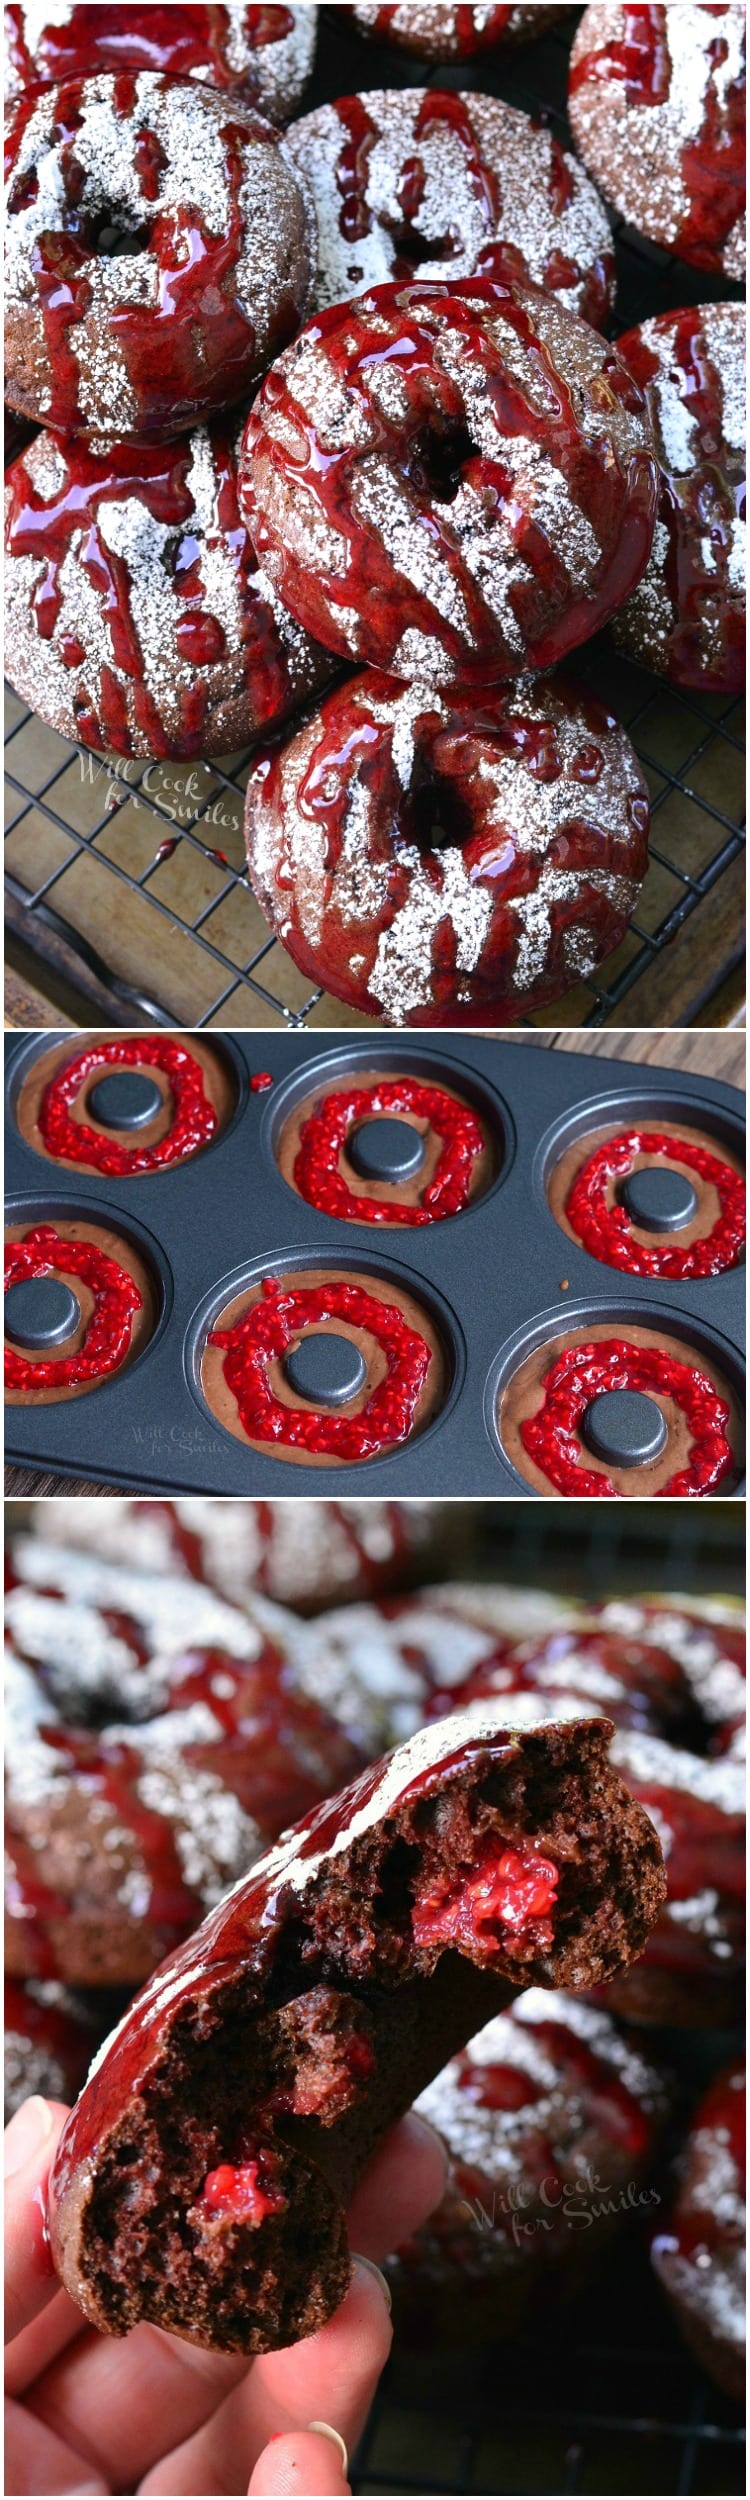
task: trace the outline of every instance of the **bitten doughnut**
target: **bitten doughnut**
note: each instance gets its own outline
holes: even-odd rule
[[[576,159],[562,150],[556,136],[497,98],[430,88],[378,91],[338,98],[299,120],[287,135],[287,148],[313,199],[318,227],[318,263],[313,302],[321,308],[385,281],[457,279],[476,274],[538,286],[596,327],[602,327],[614,297],[615,271],[610,229],[601,201]]]
[[[460,1717],[423,1732],[286,1835],[152,1980],[106,2046],[61,2137],[51,2182],[51,2247],[62,2280],[91,2323],[119,2335],[143,2317],[213,2349],[249,2352],[289,2345],[321,2325],[342,2299],[351,2273],[343,2204],[383,2132],[479,2024],[531,1981],[579,1988],[615,1973],[640,1949],[664,1894],[659,1844],[647,1817],[608,1768],[606,1724],[591,1721],[506,1735],[497,1715],[468,1734]]]
[[[39,433],[5,475],[5,582],[6,668],[17,692],[57,733],[85,746],[131,756],[187,758],[230,753],[323,689],[334,664],[284,609],[268,578],[259,570],[237,503],[236,447],[232,430],[219,422],[157,447],[116,442],[100,452],[76,439],[62,443],[50,432]]]
[[[499,1428],[504,1450],[523,1477],[546,1496],[681,1498],[730,1491],[742,1469],[742,1423],[734,1394],[714,1361],[668,1331],[611,1321],[550,1337],[520,1364],[500,1398]],[[623,1397],[628,1413],[623,1425]]]
[[[109,1381],[142,1351],[153,1332],[157,1315],[156,1289],[145,1261],[130,1242],[106,1227],[84,1220],[83,1213],[75,1220],[53,1220],[9,1226],[5,1238],[5,1402],[15,1406],[50,1403],[85,1395]],[[25,1288],[20,1309],[15,1295]]]
[[[29,1146],[56,1163],[124,1178],[169,1170],[201,1153],[225,1128],[235,1106],[236,1092],[228,1066],[221,1054],[194,1035],[160,1036],[146,1033],[112,1038],[94,1033],[44,1049],[32,1062],[21,1084],[15,1110],[16,1125]]]
[[[291,1616],[260,1598],[248,1598],[242,1613],[186,1580],[144,1575],[31,1539],[19,1542],[12,1561],[17,1583],[8,1594],[6,1967],[22,1977],[59,1978],[72,1985],[137,1985],[287,1823],[351,1777],[364,1755],[315,1695],[303,1663],[304,1635]]]
[[[404,1443],[431,1420],[447,1391],[447,1363],[435,1326],[425,1310],[400,1283],[345,1269],[308,1269],[269,1277],[236,1295],[211,1325],[201,1364],[201,1387],[208,1406],[221,1424],[255,1449],[299,1465],[360,1464]]]
[[[56,88],[28,88],[10,106],[6,240],[6,397],[19,412],[60,431],[166,442],[206,415],[244,397],[304,317],[314,265],[312,213],[276,133],[251,110],[203,85],[146,72],[68,80]]]
[[[657,2201],[652,2166],[669,2099],[663,2076],[600,2010],[569,1996],[530,1989],[486,2026],[422,2093],[416,2107],[443,2138],[450,2156],[449,2186],[431,2217],[387,2265],[399,2333],[416,2345],[448,2347],[516,2333],[545,2297],[557,2303],[575,2296],[592,2276],[636,2205],[647,2214]]]
[[[406,1586],[430,1567],[444,1566],[459,1538],[463,1555],[469,1527],[452,1505],[441,1501],[307,1500],[300,1496],[293,1501],[179,1499],[167,1502],[110,1498],[105,1502],[45,1500],[43,1512],[34,1514],[40,1535],[64,1546],[95,1544],[98,1555],[144,1571],[185,1573],[214,1587],[220,1595],[243,1607],[254,1590],[305,1615],[344,1601],[368,1597]]]
[[[661,471],[659,506],[651,554],[641,582],[611,623],[618,646],[674,684],[718,694],[740,692],[745,678],[746,315],[743,306],[724,303],[660,315],[617,340],[617,352],[642,388],[653,424]]]
[[[247,785],[246,838],[251,883],[272,926],[299,969],[349,1006],[391,1024],[507,1025],[555,1000],[594,968],[625,934],[647,864],[648,794],[634,751],[619,724],[590,695],[555,678],[481,696],[442,692],[420,685],[405,689],[368,671],[334,691],[299,731],[255,760]]]
[[[565,1200],[566,1227],[596,1259],[628,1273],[687,1281],[721,1273],[742,1259],[746,1230],[746,1198],[744,1178],[719,1149],[685,1131],[652,1129],[640,1124],[611,1134],[580,1163]],[[686,1176],[696,1205],[684,1225],[655,1239],[654,1232],[633,1222],[622,1192],[633,1173],[666,1169]]]
[[[545,29],[561,13],[558,6],[530,5],[523,6],[450,4],[450,0],[346,0],[341,14],[350,17],[364,36],[396,45],[415,55],[434,61],[463,60],[513,41],[527,39]]]
[[[465,282],[384,286],[320,313],[271,369],[247,421],[240,460],[240,490],[253,543],[285,604],[326,647],[407,680],[480,686],[552,665],[599,628],[639,581],[651,549],[658,484],[650,424],[640,392],[606,341],[554,299],[523,288],[476,277]]]
[[[650,2250],[654,2269],[688,2345],[706,2372],[740,2406],[745,2396],[746,2303],[745,2299],[746,2201],[746,2079],[744,2062],[738,2060],[713,2080],[694,2113],[678,2164],[675,2194],[665,2215],[660,2217]]]
[[[100,72],[159,71],[172,78],[189,78],[232,92],[272,122],[285,122],[299,100],[313,60],[317,10],[310,0],[278,6],[206,6],[191,0],[189,5],[118,5],[110,10],[81,0],[54,0],[48,11],[41,7],[13,4],[6,9],[6,93],[10,96],[31,83],[51,83]]]
[[[325,1079],[292,1110],[278,1139],[277,1158],[282,1174],[305,1201],[337,1220],[388,1227],[419,1226],[450,1218],[475,1200],[492,1177],[495,1159],[487,1126],[472,1106],[444,1085],[424,1078],[357,1069],[349,1078]]]
[[[572,46],[568,108],[576,148],[612,207],[638,231],[693,265],[742,282],[745,271],[745,11],[741,5],[708,6],[682,0],[679,7],[618,5],[612,0],[601,0],[585,9]]]

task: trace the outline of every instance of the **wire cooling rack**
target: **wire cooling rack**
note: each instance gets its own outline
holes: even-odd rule
[[[208,765],[116,765],[78,750],[50,731],[10,694],[7,731],[6,909],[10,930],[71,983],[102,1024],[180,1024],[190,1028],[360,1025],[368,1022],[311,987],[271,935],[245,877],[241,822],[250,751]],[[543,1024],[648,1026],[692,1023],[741,962],[744,913],[742,818],[744,787],[741,706],[730,699],[680,694],[615,653],[603,635],[575,655],[575,673],[621,717],[642,760],[652,794],[650,867],[632,929],[598,974],[534,1021]],[[524,49],[429,73],[416,59],[360,41],[332,9],[322,9],[316,73],[304,100],[306,109],[360,85],[471,85],[545,117],[569,145],[565,108],[567,52],[579,11],[570,7],[567,22]],[[619,332],[652,313],[728,292],[655,249],[621,224],[616,230]]]

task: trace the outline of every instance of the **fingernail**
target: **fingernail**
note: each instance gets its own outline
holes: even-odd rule
[[[4,2175],[8,2177],[14,2174],[35,2156],[39,2156],[54,2127],[54,2115],[47,2102],[40,2095],[34,2095],[25,2101],[14,2114],[5,2131],[4,2144]]]
[[[450,2158],[444,2139],[436,2128],[418,2110],[411,2110],[410,2115],[410,2122],[419,2129],[422,2133],[439,2152],[443,2166],[446,2182],[450,2171]]]
[[[375,2279],[384,2297],[389,2313],[392,2311],[392,2297],[389,2284],[379,2267],[367,2257],[353,2253],[352,2261],[354,2266],[365,2270],[369,2275]]]
[[[349,2462],[347,2448],[341,2434],[334,2428],[323,2420],[313,2420],[306,2425],[309,2431],[325,2436],[334,2444],[339,2453],[344,2477],[348,2478]]]

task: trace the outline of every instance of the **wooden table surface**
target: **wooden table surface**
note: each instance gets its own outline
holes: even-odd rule
[[[742,1033],[700,1031],[526,1031],[503,1035],[502,1041],[547,1049],[561,1049],[595,1057],[626,1059],[641,1064],[656,1065],[716,1078],[745,1091],[745,1041]],[[82,1479],[62,1480],[27,1467],[9,1466],[5,1474],[5,1489],[7,1498],[41,1497],[62,1492],[74,1499],[83,1495],[108,1495],[115,1489]]]

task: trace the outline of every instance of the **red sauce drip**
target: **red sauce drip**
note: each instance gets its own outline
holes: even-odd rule
[[[198,2203],[203,2205],[211,2215],[218,2215],[255,2228],[271,2215],[285,2210],[287,2200],[273,2179],[269,2156],[265,2155],[235,2166],[228,2163],[221,2164],[207,2175]]]
[[[651,1966],[702,1979],[728,1980],[743,1967],[745,1939],[745,1816],[710,1802],[679,1785],[679,1773],[669,1788],[639,1774],[635,1764],[629,1764],[625,1775],[630,1789],[656,1820],[665,1837],[664,1849],[668,1876],[668,1904],[646,1942],[642,1959]],[[706,1896],[705,1918],[687,1921],[669,1915],[669,1904],[699,1900]]]
[[[224,1377],[237,1402],[241,1422],[249,1438],[308,1449],[343,1462],[362,1460],[404,1441],[411,1432],[430,1366],[430,1351],[424,1340],[408,1325],[399,1309],[375,1298],[360,1287],[336,1281],[314,1288],[297,1287],[285,1290],[280,1279],[265,1278],[260,1299],[229,1327],[212,1331],[209,1342],[225,1349]],[[268,1377],[269,1364],[282,1358],[307,1330],[328,1319],[341,1319],[373,1337],[387,1362],[386,1378],[372,1390],[358,1414],[328,1413],[288,1407],[273,1394]]]
[[[63,1239],[51,1224],[41,1224],[30,1230],[22,1241],[5,1244],[5,1289],[29,1278],[53,1274],[82,1280],[94,1297],[94,1309],[77,1354],[32,1361],[7,1343],[5,1350],[5,1379],[7,1388],[24,1391],[73,1386],[88,1380],[104,1379],[118,1369],[129,1353],[133,1318],[142,1307],[142,1296],[133,1278],[95,1243]]]
[[[562,2094],[573,2092],[583,2108],[587,2125],[593,2123],[638,2158],[647,2150],[651,2134],[648,2119],[627,2087],[608,2062],[562,2022],[551,2019],[528,2027],[518,2024],[520,2038],[529,2037],[553,2062]],[[457,2083],[475,2105],[503,2112],[514,2112],[546,2098],[546,2087],[509,2061],[479,2062],[465,2050],[458,2061]]]
[[[451,518],[451,497],[431,481],[430,460],[458,441],[460,475],[481,492],[488,522],[501,511],[525,562],[511,595],[528,665],[546,669],[599,627],[639,580],[650,550],[658,486],[657,466],[646,449],[620,462],[607,435],[593,437],[568,378],[542,348],[534,324],[532,299],[482,277],[471,280],[375,289],[346,307],[331,306],[313,324],[320,353],[347,391],[365,401],[373,457],[409,491],[414,507],[415,565],[396,563],[379,531],[362,525],[354,509],[362,446],[332,450],[308,397],[303,413],[308,448],[302,464],[298,447],[301,404],[295,393],[295,367],[279,360],[265,380],[247,425],[242,451],[242,482],[249,523],[260,561],[272,551],[280,593],[310,633],[350,658],[350,636],[341,623],[341,604],[353,607],[364,622],[359,657],[388,672],[409,628],[440,642],[458,682],[482,684],[520,671],[518,647],[509,647],[500,619],[465,561]],[[512,470],[476,452],[470,440],[470,418],[463,392],[443,368],[436,351],[447,318],[492,400],[503,433],[548,449],[574,503],[586,512],[602,554],[587,588],[574,584],[554,533],[518,507]],[[291,547],[274,513],[273,480],[295,496],[302,477],[312,521],[318,511],[339,535],[341,559],[334,579]],[[486,325],[493,313],[510,322],[531,369],[542,360],[550,387],[542,415]],[[455,622],[420,583],[419,546],[425,527],[442,571],[458,589],[467,623]],[[386,359],[402,381],[408,413],[391,420],[369,395],[369,373]],[[633,408],[643,407],[631,379],[613,355],[605,361],[597,385],[600,403],[607,391]],[[296,449],[265,432],[265,410],[288,419]]]
[[[737,1262],[744,1244],[746,1223],[745,1184],[741,1177],[705,1147],[658,1132],[630,1130],[606,1141],[578,1171],[566,1202],[566,1215],[583,1246],[597,1259],[631,1273],[685,1280],[718,1274]],[[628,1177],[639,1154],[655,1161],[684,1165],[718,1192],[722,1212],[709,1233],[687,1245],[669,1241],[647,1245],[634,1239],[632,1221],[625,1206],[608,1203],[608,1185]]]
[[[338,100],[335,108],[339,119],[348,135],[348,144],[341,150],[336,167],[336,185],[341,197],[339,224],[342,235],[349,241],[359,240],[371,231],[372,217],[366,198],[370,153],[377,134],[363,99],[358,95]]]
[[[9,558],[33,557],[42,570],[31,600],[36,630],[42,642],[54,636],[62,606],[62,566],[71,552],[97,594],[116,666],[128,681],[135,722],[154,756],[201,755],[206,691],[196,680],[179,690],[180,721],[178,742],[148,688],[145,661],[135,622],[134,581],[126,561],[108,546],[98,517],[108,503],[134,499],[157,521],[178,531],[172,548],[172,570],[163,577],[173,590],[175,649],[196,671],[223,660],[226,640],[219,621],[204,610],[200,563],[204,544],[193,535],[195,515],[188,477],[192,460],[187,437],[162,447],[118,443],[99,455],[81,441],[57,444],[64,472],[60,487],[49,497],[38,494],[22,455],[6,473],[6,546]],[[220,425],[211,432],[214,473],[218,482],[215,541],[231,552],[242,622],[233,668],[244,675],[250,718],[262,726],[289,708],[291,689],[288,661],[272,611],[256,587],[257,562],[238,506],[236,456],[232,436]],[[132,753],[126,691],[106,662],[97,673],[93,657],[89,658],[89,680],[78,699],[78,734],[83,744]],[[71,639],[61,653],[69,667],[84,666],[87,654]],[[161,859],[177,846],[174,840],[156,855]]]
[[[445,22],[445,51],[452,56],[465,58],[498,42],[506,31],[514,13],[511,5],[495,5],[483,10],[478,24],[476,9],[465,0],[457,0],[457,5],[446,6],[442,12]],[[401,0],[382,0],[367,30],[373,36],[382,35],[387,41]]]
[[[431,1891],[425,1891],[416,1899],[411,1917],[415,1941],[422,1949],[453,1947],[475,1952],[484,1945],[492,1953],[497,1943],[497,1928],[510,1929],[512,1935],[527,1942],[532,1930],[537,1953],[547,1949],[552,1941],[551,1914],[555,1905],[559,1876],[552,1861],[524,1847],[506,1847],[499,1852],[496,1843],[488,1842],[473,1869],[460,1871],[457,1878],[442,1876]]]
[[[166,1168],[200,1151],[217,1132],[217,1113],[205,1090],[204,1071],[181,1042],[143,1037],[102,1042],[79,1053],[53,1076],[43,1095],[38,1126],[48,1152],[63,1162],[94,1164],[99,1170],[120,1176]],[[97,1074],[124,1066],[141,1069],[156,1068],[168,1077],[171,1097],[171,1121],[165,1136],[155,1143],[124,1144],[83,1121],[70,1117],[72,1107]]]
[[[209,71],[213,86],[238,88],[252,96],[258,89],[249,66],[240,75],[231,67],[227,54],[228,12],[193,0],[191,5],[125,4],[109,10],[80,1],[61,25],[51,21],[44,26],[33,56],[24,39],[24,9],[18,5],[9,7],[11,57],[22,82],[55,83],[62,79],[127,69],[159,71],[183,79],[196,70]],[[294,19],[287,6],[246,6],[242,11],[243,31],[256,50],[281,39],[293,31]]]
[[[249,1080],[249,1087],[251,1092],[265,1091],[274,1084],[273,1075],[266,1071],[261,1071],[252,1075]]]
[[[729,573],[735,515],[744,516],[746,495],[746,455],[731,448],[723,433],[723,393],[720,375],[709,356],[700,309],[685,308],[681,313],[665,315],[656,326],[669,345],[670,364],[679,378],[679,395],[695,430],[696,454],[690,472],[670,475],[663,443],[659,517],[668,538],[663,574],[674,617],[669,643],[670,674],[678,684],[720,692],[741,692],[745,675],[745,599]],[[650,403],[658,441],[659,415],[657,396],[648,390],[659,365],[654,346],[637,329],[618,342],[618,351]],[[710,651],[706,649],[705,615],[711,616]]]
[[[671,1399],[686,1416],[694,1443],[687,1464],[658,1488],[661,1498],[704,1495],[713,1491],[734,1468],[734,1455],[726,1433],[731,1410],[699,1368],[662,1353],[657,1346],[643,1347],[616,1338],[565,1349],[547,1374],[543,1402],[537,1413],[519,1425],[524,1448],[560,1494],[618,1498],[618,1489],[607,1475],[583,1466],[580,1427],[586,1408],[595,1397],[613,1389],[638,1391]]]
[[[708,27],[705,56],[706,78],[701,126],[696,136],[686,137],[680,151],[680,171],[690,207],[677,233],[670,238],[673,248],[695,266],[711,269],[720,266],[722,250],[734,226],[743,215],[745,200],[745,76],[730,85],[721,104],[713,74],[727,58],[727,44],[719,29],[710,39]],[[672,67],[669,53],[668,12],[664,6],[635,5],[623,8],[623,37],[581,57],[571,70],[570,92],[599,79],[624,86],[626,107],[637,109],[665,104],[670,95]],[[724,10],[705,9],[706,18],[723,17]]]
[[[294,1170],[294,1181],[303,1198],[326,1214],[346,1220],[422,1225],[459,1212],[468,1202],[475,1163],[485,1144],[477,1115],[442,1090],[409,1078],[380,1081],[376,1086],[348,1088],[331,1094],[312,1112],[303,1127]],[[425,1188],[420,1205],[412,1205],[358,1194],[338,1168],[338,1159],[358,1124],[370,1115],[409,1113],[427,1121],[444,1142],[433,1177]]]

